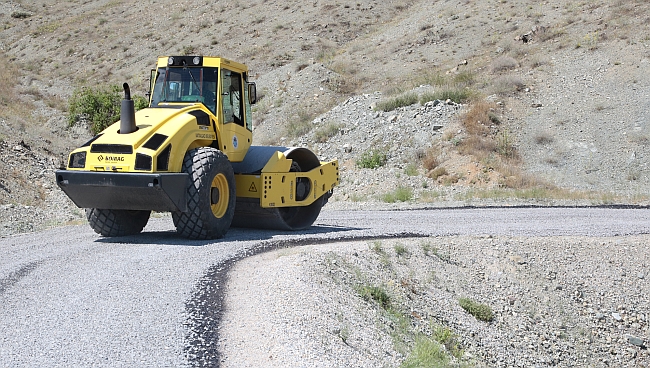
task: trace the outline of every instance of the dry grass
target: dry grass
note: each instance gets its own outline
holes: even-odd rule
[[[30,99],[21,97],[19,86],[19,79],[22,74],[17,66],[12,62],[6,62],[0,70],[0,105],[0,116],[6,118],[9,124],[20,131],[25,131],[25,124],[31,124],[34,118],[33,113],[35,109],[33,104]],[[4,54],[0,53],[0,57],[4,60],[9,60]]]
[[[470,108],[462,117],[462,124],[469,135],[485,136],[489,133],[492,120],[490,115],[496,108],[496,104],[482,100],[473,103]]]
[[[0,89],[3,93],[0,93],[0,106],[5,109],[18,102],[18,95],[16,90],[16,86],[18,83],[19,70],[13,63],[6,63],[0,70]],[[6,55],[0,54],[3,60],[6,60]]]
[[[520,91],[525,87],[525,83],[521,77],[514,75],[504,75],[498,77],[493,80],[492,85],[492,93],[503,95],[508,95]]]
[[[436,148],[431,148],[426,151],[426,153],[422,159],[422,165],[425,169],[429,171],[435,169],[439,164],[438,158],[440,154],[440,150]]]
[[[434,180],[436,180],[441,177],[447,175],[448,175],[448,171],[443,167],[441,167],[439,166],[432,170],[427,174],[428,177]]]
[[[497,73],[514,69],[518,66],[518,62],[514,58],[507,56],[501,56],[493,61],[491,67],[491,72]]]
[[[401,95],[379,101],[376,105],[375,110],[379,110],[387,112],[392,111],[398,108],[412,105],[418,103],[419,99],[418,94],[414,92],[410,92]]]
[[[326,125],[318,128],[314,133],[314,139],[318,142],[323,143],[327,142],[330,138],[334,137],[345,125],[338,123],[330,123]]]
[[[327,88],[334,92],[336,92],[345,95],[351,95],[357,93],[363,85],[363,79],[352,76],[346,75],[337,75],[337,76],[329,78],[326,83]]]
[[[466,113],[461,116],[461,123],[466,132],[465,137],[460,142],[456,148],[461,155],[472,156],[484,173],[493,172],[499,173],[491,179],[489,175],[479,173],[483,178],[482,182],[494,180],[499,187],[511,189],[552,188],[548,184],[534,176],[524,173],[521,168],[521,160],[514,139],[508,130],[500,126],[496,115],[497,105],[483,100],[474,102]],[[446,173],[429,171],[429,177],[437,179],[439,177],[447,178],[451,176]]]
[[[550,132],[545,131],[543,132],[539,132],[535,135],[534,139],[535,143],[542,145],[549,144],[553,142],[554,141],[554,137],[553,136]]]

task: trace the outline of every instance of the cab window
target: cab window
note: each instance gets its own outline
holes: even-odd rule
[[[222,81],[221,85],[222,87],[221,91],[223,104],[223,111],[224,123],[229,123],[233,122],[244,127],[242,89],[243,91],[241,74],[226,69],[222,69]]]

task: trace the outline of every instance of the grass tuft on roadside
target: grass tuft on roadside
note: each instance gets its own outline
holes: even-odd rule
[[[467,312],[473,316],[478,320],[486,322],[489,322],[493,320],[494,316],[493,312],[490,306],[476,302],[471,299],[467,298],[460,298],[459,301],[459,305]]]

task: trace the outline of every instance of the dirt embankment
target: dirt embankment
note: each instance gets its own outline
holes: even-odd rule
[[[449,366],[521,367],[538,366],[644,367],[650,364],[647,346],[650,342],[648,282],[650,258],[646,245],[648,236],[605,238],[566,237],[491,237],[453,236],[319,245],[281,250],[242,260],[232,269],[226,291],[226,311],[220,331],[220,350],[223,367],[294,366],[344,367]],[[488,306],[494,314],[491,321],[480,321],[462,308],[459,301],[464,298]]]

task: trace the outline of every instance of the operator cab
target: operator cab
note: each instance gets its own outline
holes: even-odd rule
[[[224,123],[233,123],[246,127],[250,130],[252,126],[250,116],[250,105],[256,103],[256,92],[255,83],[247,83],[247,72],[239,69],[235,63],[221,58],[194,56],[171,56],[166,58],[166,65],[159,63],[157,69],[152,71],[152,93],[150,107],[167,108],[179,108],[192,104],[201,103],[216,116],[221,116]],[[222,105],[221,111],[217,108]]]
[[[155,81],[151,103],[151,107],[175,107],[179,104],[196,103],[202,103],[215,115],[217,114],[216,107],[217,100],[216,95],[217,83],[219,72],[218,67],[205,67],[201,65],[201,57],[194,57],[190,64],[186,57],[168,57],[168,67],[159,67],[154,75]]]

